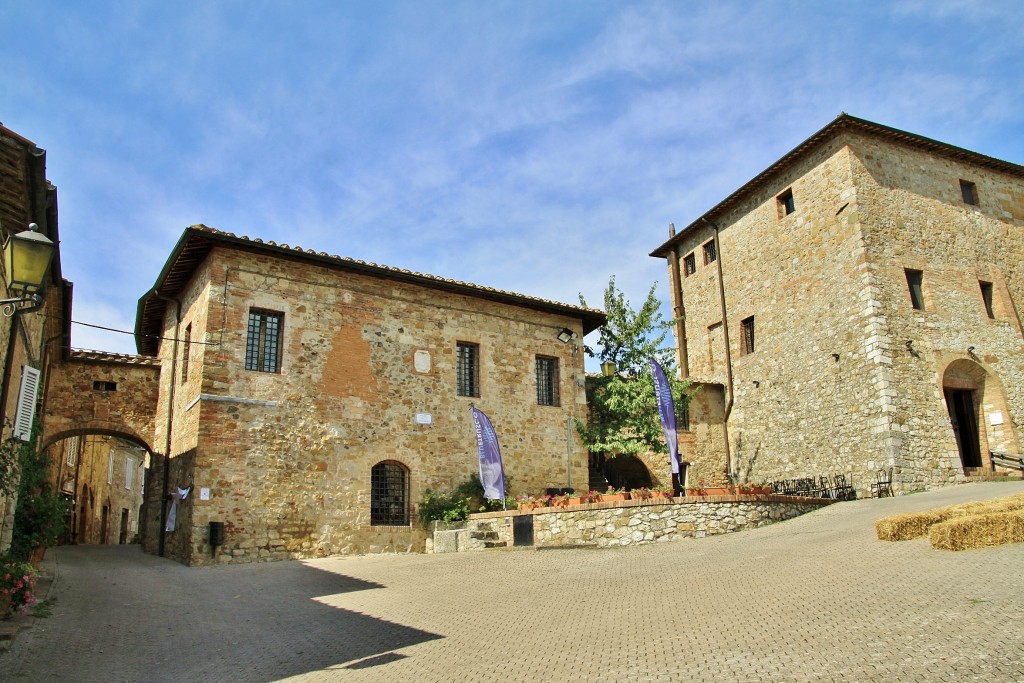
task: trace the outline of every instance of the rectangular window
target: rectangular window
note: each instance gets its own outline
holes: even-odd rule
[[[961,179],[959,181],[962,197],[965,204],[972,205],[978,205],[978,195],[976,185],[972,182]]]
[[[459,396],[480,397],[479,377],[479,345],[470,343],[457,342],[457,393]]]
[[[137,466],[133,458],[129,457],[126,457],[125,474],[125,489],[130,490],[133,488],[135,471]]]
[[[559,406],[558,379],[558,358],[536,356],[536,377],[537,399],[538,405],[551,406]]]
[[[677,410],[677,424],[679,428],[684,431],[690,431],[690,416],[689,405],[685,407]]]
[[[75,466],[77,462],[79,444],[80,436],[74,436],[68,438],[65,443],[66,459],[66,464],[69,466]]]
[[[742,333],[742,352],[744,355],[753,353],[755,349],[755,340],[754,317],[752,316],[741,321]]]
[[[191,336],[192,328],[191,323],[184,329],[184,340],[182,361],[181,382],[183,383],[187,381],[188,376]]]
[[[982,296],[986,312],[989,318],[994,318],[993,299],[993,286],[991,282],[979,281]]]
[[[909,269],[905,269],[905,272],[911,299],[912,307],[917,310],[924,310],[923,282],[923,271]]]
[[[695,256],[692,252],[684,257],[684,277],[687,277],[695,273],[696,268],[695,261]]]
[[[99,380],[93,382],[93,389],[96,391],[116,391],[117,387],[116,382],[104,381],[97,381]]]
[[[262,372],[277,372],[280,367],[280,341],[283,313],[251,309],[249,315],[245,365],[246,369]]]
[[[703,248],[704,264],[707,265],[715,261],[717,257],[716,246],[714,240],[704,243]]]
[[[777,202],[780,218],[789,215],[795,211],[795,204],[792,189],[788,189],[777,197]]]

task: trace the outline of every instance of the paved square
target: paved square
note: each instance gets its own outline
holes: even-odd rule
[[[1024,681],[1024,544],[956,553],[932,550],[926,540],[892,543],[875,540],[873,522],[886,515],[1023,492],[1024,482],[968,484],[925,494],[841,503],[781,524],[724,536],[621,549],[492,551],[472,554],[338,557],[320,560],[193,569],[142,554],[137,546],[65,547],[49,551],[57,569],[52,615],[19,633],[9,652],[0,655],[1,678],[12,681],[533,681]]]

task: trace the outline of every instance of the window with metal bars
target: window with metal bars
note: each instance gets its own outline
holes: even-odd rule
[[[480,397],[479,374],[479,345],[465,342],[457,342],[457,394],[461,396]]]
[[[714,262],[717,258],[716,246],[714,240],[711,240],[703,245],[704,264],[707,265]]]
[[[371,470],[371,525],[406,526],[410,524],[409,503],[409,479],[407,467],[395,461],[384,461],[373,466]]]
[[[752,316],[741,321],[742,333],[743,355],[753,353],[755,349],[754,317]]]
[[[537,401],[538,405],[551,406],[559,406],[558,379],[558,359],[552,357],[536,356],[536,375]]]
[[[695,273],[696,268],[695,255],[691,252],[685,256],[683,261],[684,265],[684,277],[687,277]]]
[[[283,313],[251,309],[249,315],[246,349],[246,369],[263,372],[277,372],[280,367],[280,347]]]

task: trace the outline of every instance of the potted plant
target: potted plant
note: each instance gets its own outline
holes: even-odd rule
[[[582,502],[587,504],[599,502],[602,500],[602,494],[595,490],[591,490],[583,496]]]
[[[0,619],[4,619],[17,612],[23,612],[36,602],[32,594],[36,579],[36,569],[30,564],[25,562],[5,561],[0,563]]]
[[[671,498],[672,490],[670,486],[662,485],[651,488],[651,498]]]
[[[652,492],[649,488],[645,487],[640,487],[631,490],[630,495],[631,499],[644,500],[649,500],[652,496]]]
[[[569,498],[568,494],[557,494],[550,497],[550,505],[557,507],[566,507],[569,503]]]
[[[706,484],[702,481],[694,485],[687,487],[687,495],[692,496],[706,496]]]
[[[612,501],[620,501],[629,500],[630,494],[622,488],[617,488],[609,486],[606,492],[600,495],[603,502]]]

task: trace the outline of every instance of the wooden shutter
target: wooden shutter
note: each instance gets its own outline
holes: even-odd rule
[[[17,410],[14,425],[14,437],[27,442],[31,437],[40,374],[39,370],[26,365],[24,367],[17,405]]]

